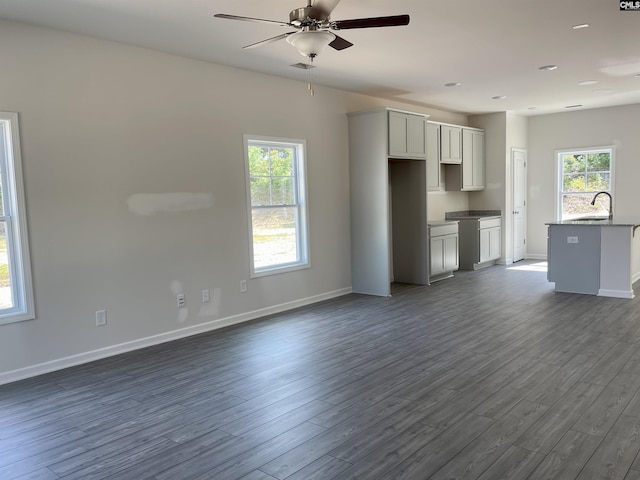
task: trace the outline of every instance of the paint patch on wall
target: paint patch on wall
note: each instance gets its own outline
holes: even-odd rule
[[[203,303],[198,314],[198,317],[214,317],[218,315],[220,310],[221,300],[221,296],[222,292],[221,288],[215,288],[212,292],[211,298],[209,303]]]
[[[209,193],[170,192],[166,193],[149,194],[145,193],[139,194],[134,194],[128,197],[127,202],[130,211],[136,215],[149,216],[161,213],[171,213],[198,210],[211,208],[214,202],[213,195]]]
[[[176,280],[175,280],[171,282],[170,286],[170,290],[172,294],[176,295],[184,293],[182,283]]]

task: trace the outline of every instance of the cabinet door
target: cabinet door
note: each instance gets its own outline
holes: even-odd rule
[[[484,262],[498,259],[501,255],[501,226],[488,228],[480,229],[480,255],[479,262],[482,263]]]
[[[490,245],[489,250],[489,255],[491,260],[500,258],[501,254],[501,227],[495,227],[490,229],[489,230],[489,235],[490,239],[489,242]]]
[[[440,189],[440,157],[439,153],[440,149],[440,125],[429,123],[427,122],[425,127],[426,135],[426,145],[427,157],[426,161],[427,189],[429,191],[436,191]]]
[[[463,129],[462,148],[462,190],[482,190],[485,186],[484,145],[484,132],[472,130]]]
[[[490,260],[490,230],[492,230],[488,228],[486,229],[479,229],[479,263],[482,263]]]
[[[484,151],[485,136],[484,132],[473,131],[473,160],[472,175],[473,179],[472,181],[474,189],[484,189],[485,185],[485,156]]]
[[[389,111],[389,156],[397,158],[415,158],[424,159],[426,156],[425,125],[426,121],[425,117],[418,115],[406,114],[401,112]]]
[[[409,147],[408,142],[408,119],[406,115],[399,112],[389,111],[388,115],[389,123],[389,156],[394,157],[406,157]]]
[[[448,235],[443,237],[444,249],[444,271],[451,271],[458,270],[459,266],[458,235]]]
[[[426,121],[424,117],[413,115],[407,115],[407,155],[413,157],[424,158],[426,154],[425,127]]]
[[[474,185],[474,180],[473,176],[474,170],[474,131],[464,129],[462,136],[462,189],[465,190],[473,189]]]
[[[430,239],[430,275],[432,276],[440,274],[445,272],[445,247],[444,238],[446,238],[442,236],[440,237],[434,237]]]
[[[441,127],[441,163],[460,164],[462,160],[462,139],[461,135],[462,129],[458,127],[443,125]]]

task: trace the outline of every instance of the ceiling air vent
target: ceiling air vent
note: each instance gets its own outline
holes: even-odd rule
[[[297,63],[290,66],[299,69],[308,70],[313,68],[317,68],[313,65],[304,63]]]

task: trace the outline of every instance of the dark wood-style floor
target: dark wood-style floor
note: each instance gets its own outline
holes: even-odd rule
[[[556,293],[535,261],[512,266],[457,273],[454,278],[426,287],[395,285],[392,299],[352,295],[225,330],[221,330],[0,387],[0,479],[221,480],[438,479],[640,479],[640,299],[625,300]]]

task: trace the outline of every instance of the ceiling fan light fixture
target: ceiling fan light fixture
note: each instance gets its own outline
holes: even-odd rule
[[[325,49],[336,37],[333,33],[322,30],[317,30],[313,31],[303,31],[295,33],[287,37],[287,42],[293,45],[301,55],[313,59]]]

